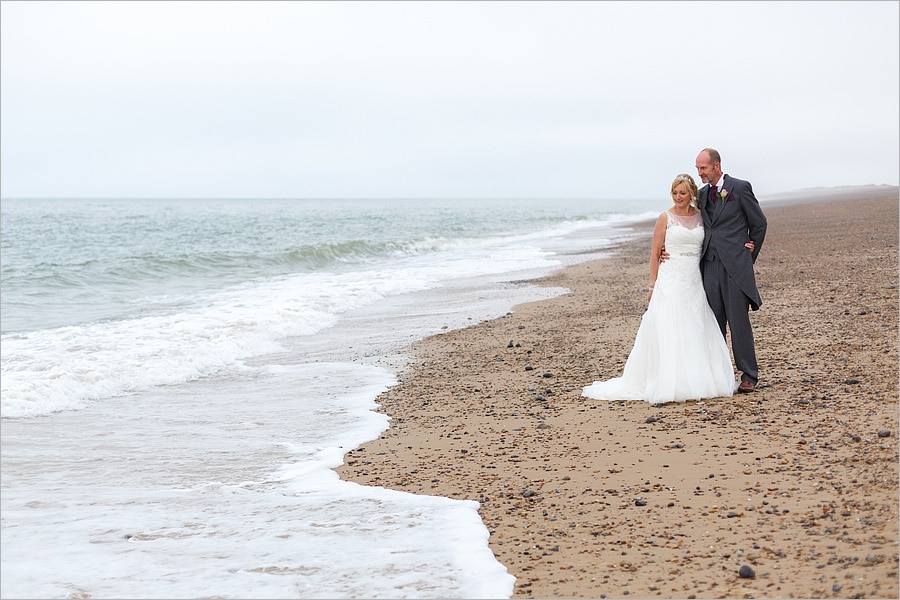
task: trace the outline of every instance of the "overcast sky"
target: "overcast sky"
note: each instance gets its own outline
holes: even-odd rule
[[[4,2],[0,3],[0,121],[0,193],[4,197],[552,197],[643,198],[667,195],[671,179],[681,171],[695,175],[694,158],[705,145],[720,149],[725,172],[752,181],[758,196],[812,187],[898,183],[900,140],[899,2],[315,2]]]

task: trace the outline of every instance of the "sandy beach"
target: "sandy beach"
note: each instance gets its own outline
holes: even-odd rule
[[[378,401],[392,421],[380,438],[348,453],[339,472],[343,479],[410,492],[478,501],[494,554],[517,579],[513,597],[648,598],[898,598],[898,188],[869,186],[808,192],[781,201],[763,202],[770,229],[755,269],[764,305],[752,315],[760,368],[760,385],[756,392],[723,399],[663,405],[585,400],[580,394],[584,385],[621,374],[645,307],[651,222],[638,226],[639,235],[608,258],[571,266],[537,283],[570,290],[557,298],[518,306],[505,317],[429,338],[409,348],[410,366]]]

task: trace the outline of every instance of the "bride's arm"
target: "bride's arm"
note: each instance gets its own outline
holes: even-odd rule
[[[657,279],[660,260],[660,255],[664,246],[667,224],[667,217],[666,213],[662,213],[657,220],[654,230],[651,244],[650,261],[650,281],[647,298],[649,303]]]

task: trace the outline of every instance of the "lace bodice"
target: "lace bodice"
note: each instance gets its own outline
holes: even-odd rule
[[[666,251],[673,257],[683,256],[698,258],[701,250],[704,234],[703,222],[699,210],[694,216],[680,216],[666,210],[667,220],[667,227],[665,243]]]
[[[699,212],[694,216],[686,217],[677,215],[667,210],[667,223],[665,248],[669,255],[669,259],[660,264],[653,298],[665,299],[672,298],[679,302],[690,296],[691,290],[702,289],[702,285],[699,265],[704,233],[702,218]],[[698,305],[691,308],[699,312],[701,307]]]

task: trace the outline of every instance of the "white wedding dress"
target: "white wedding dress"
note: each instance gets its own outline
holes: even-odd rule
[[[642,400],[652,403],[682,402],[695,399],[733,396],[735,379],[729,352],[714,316],[708,305],[701,278],[699,265],[704,229],[699,212],[692,217],[681,217],[668,210],[665,248],[671,257],[660,265],[654,291],[637,333],[633,348],[628,358],[621,377],[596,382],[584,388],[583,396],[600,400]]]

